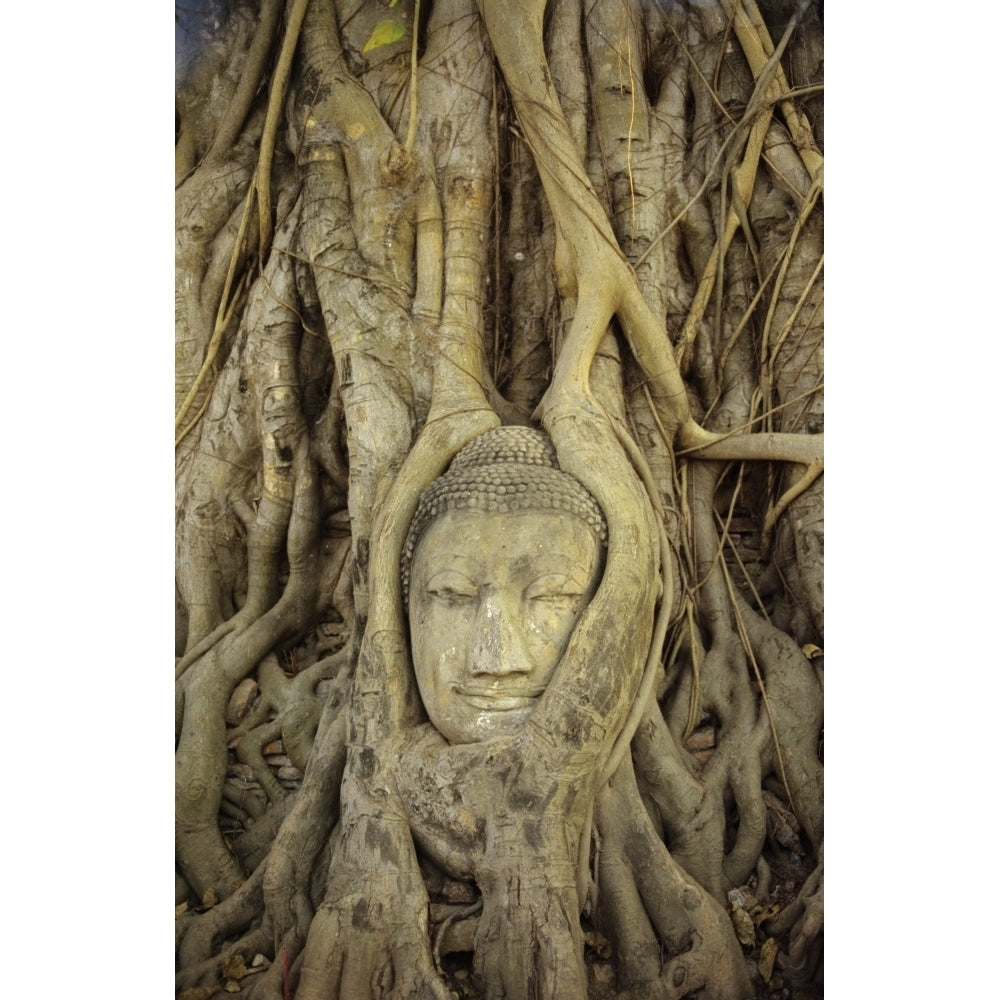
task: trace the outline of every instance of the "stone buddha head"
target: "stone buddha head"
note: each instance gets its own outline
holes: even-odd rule
[[[577,479],[559,469],[551,441],[541,432],[525,427],[500,427],[475,439],[456,455],[447,472],[428,487],[420,498],[403,550],[402,575],[417,685],[430,721],[449,742],[457,744],[477,742],[515,733],[527,720],[552,677],[579,616],[597,588],[602,571],[607,534],[606,521],[596,501]]]

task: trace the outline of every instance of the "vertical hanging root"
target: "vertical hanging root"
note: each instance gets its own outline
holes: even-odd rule
[[[259,229],[259,253],[262,265],[268,254],[273,231],[271,197],[271,172],[276,138],[292,67],[292,61],[310,0],[294,0],[290,13],[277,64],[271,80],[267,114],[261,141],[259,163],[256,182],[251,191],[255,188],[257,194]]]
[[[733,21],[737,36],[752,71],[759,76],[775,54],[775,48],[767,28],[754,0],[722,0],[723,6]],[[823,157],[816,144],[808,121],[797,109],[791,98],[783,98],[780,102],[780,107],[789,129],[792,140],[813,182],[821,181],[823,173]],[[790,88],[781,67],[778,63],[774,68],[774,77],[768,91],[769,95],[778,96],[789,93]],[[805,4],[799,4],[786,36],[797,21]]]
[[[179,445],[197,423],[207,406],[202,406],[188,425],[183,423],[205,380],[216,364],[224,333],[231,322],[240,297],[233,290],[237,267],[250,238],[249,225],[255,201],[258,209],[256,234],[259,259],[262,269],[269,253],[273,229],[271,195],[271,172],[276,138],[291,70],[293,57],[309,0],[294,0],[277,65],[271,78],[269,102],[261,140],[257,167],[247,191],[240,227],[234,243],[229,266],[213,330],[200,371],[177,413],[175,423],[178,433],[174,446]],[[262,24],[257,31],[264,31],[267,24]],[[211,386],[206,394],[211,397]]]

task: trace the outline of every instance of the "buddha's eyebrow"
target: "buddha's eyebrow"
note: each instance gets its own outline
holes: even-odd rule
[[[578,570],[582,572],[586,572],[586,565],[592,564],[594,560],[585,553],[563,551],[558,549],[542,549],[544,550],[512,557],[519,563],[530,569],[538,568],[540,572],[548,572],[557,573]]]
[[[433,582],[439,579],[446,580],[450,578],[467,581],[473,583],[472,575],[453,565],[450,564],[445,566],[428,567],[428,571],[425,575],[425,579],[428,583]]]
[[[455,570],[460,572],[464,569],[473,569],[479,565],[479,560],[465,553],[453,551],[447,548],[437,548],[421,555],[418,561],[422,567],[422,572],[427,575],[448,570]]]
[[[545,581],[554,585],[569,584],[578,587],[582,590],[587,588],[594,573],[578,563],[571,566],[554,568],[545,567],[541,568],[533,567],[534,571],[529,574],[526,581],[528,587],[537,585]]]

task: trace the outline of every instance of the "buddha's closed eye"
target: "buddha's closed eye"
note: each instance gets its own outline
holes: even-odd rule
[[[437,600],[452,604],[461,604],[477,600],[479,596],[479,589],[474,582],[462,574],[452,571],[434,574],[428,581],[424,589],[426,593]]]

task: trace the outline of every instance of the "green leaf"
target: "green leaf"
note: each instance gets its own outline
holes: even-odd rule
[[[406,35],[406,26],[395,19],[384,19],[375,26],[369,39],[361,52],[366,53],[374,49],[398,41]]]

